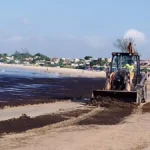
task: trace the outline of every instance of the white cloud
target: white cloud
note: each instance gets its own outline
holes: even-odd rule
[[[135,29],[128,29],[130,30],[126,31],[123,37],[125,38],[129,38],[130,37],[136,40],[134,41],[139,44],[145,44],[146,40],[145,34],[144,33],[139,31]]]

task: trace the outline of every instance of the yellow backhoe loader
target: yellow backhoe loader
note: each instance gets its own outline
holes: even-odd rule
[[[112,54],[112,58],[110,67],[106,73],[106,83],[104,89],[96,89],[92,91],[92,96],[91,100],[101,101],[105,97],[113,98],[119,100],[126,102],[134,102],[138,104],[142,103],[140,102],[145,102],[147,98],[147,88],[146,83],[147,77],[145,73],[143,75],[140,71],[140,58],[139,54],[132,51],[131,47],[129,47],[129,52],[123,53],[125,52],[113,52]],[[130,46],[132,46],[131,43]]]

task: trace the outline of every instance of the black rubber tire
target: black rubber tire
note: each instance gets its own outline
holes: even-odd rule
[[[145,96],[145,103],[147,99],[147,85],[145,85],[145,94],[144,92]]]
[[[145,103],[147,99],[147,85],[145,85],[144,88],[144,93],[143,94],[144,98],[142,99],[142,103]]]
[[[138,98],[137,104],[140,105],[142,100],[141,101],[141,97],[140,94],[137,94],[137,98]]]

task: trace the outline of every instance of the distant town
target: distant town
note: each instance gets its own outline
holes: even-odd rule
[[[20,64],[36,66],[45,66],[63,68],[67,68],[84,69],[89,69],[100,70],[104,70],[108,65],[109,67],[110,61],[111,63],[111,58],[94,58],[91,56],[86,56],[83,58],[76,58],[69,60],[71,59],[63,58],[51,58],[47,56],[40,53],[35,53],[37,54],[32,55],[28,52],[23,52],[15,51],[12,55],[8,55],[7,53],[0,54],[0,63],[11,64]],[[144,67],[150,67],[150,60],[141,60],[141,65]]]
[[[22,64],[26,65],[43,66],[55,67],[66,68],[84,69],[88,69],[90,68],[100,70],[104,70],[105,67],[108,66],[111,61],[111,58],[94,58],[91,56],[86,56],[83,58],[76,58],[69,60],[71,59],[65,58],[51,58],[47,56],[40,53],[37,53],[33,55],[29,54],[31,53],[25,52],[21,52],[17,51],[11,55],[9,55],[6,53],[0,54],[0,63],[11,64]]]

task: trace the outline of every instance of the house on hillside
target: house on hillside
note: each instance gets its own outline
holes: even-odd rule
[[[14,56],[7,56],[6,59],[9,60],[14,60]]]
[[[80,59],[76,58],[74,58],[73,61],[74,62],[76,63],[80,61]]]
[[[51,61],[55,63],[55,64],[59,63],[59,58],[52,58]]]

